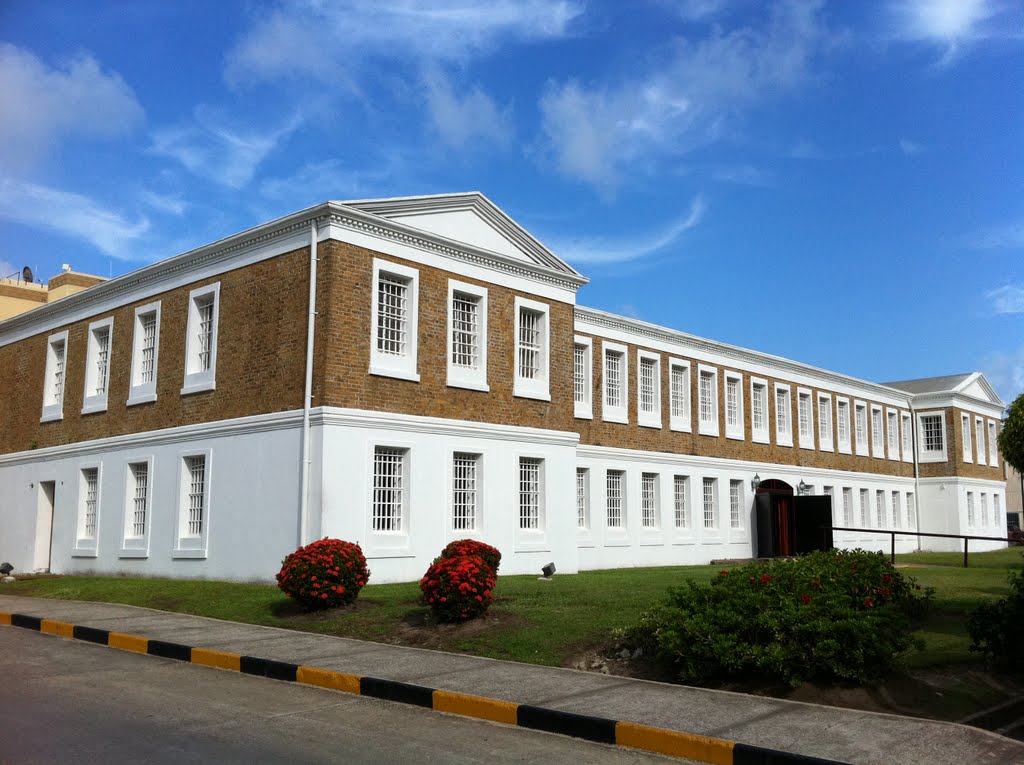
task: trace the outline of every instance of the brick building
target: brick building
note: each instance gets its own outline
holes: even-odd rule
[[[328,535],[360,542],[377,582],[417,579],[447,540],[474,535],[502,549],[504,573],[533,572],[552,559],[561,571],[637,565],[689,564],[764,553],[766,520],[791,507],[794,494],[828,499],[835,525],[869,528],[871,532],[836,532],[836,544],[881,548],[889,538],[880,529],[1003,534],[1005,483],[995,441],[1003,404],[980,373],[882,385],[576,305],[576,290],[588,281],[480,194],[465,194],[323,203],[34,308],[0,322],[0,384],[4,391],[0,440],[0,556],[21,570],[268,579],[297,544]],[[785,552],[796,512],[769,524]],[[918,541],[904,536],[898,547],[913,550]]]

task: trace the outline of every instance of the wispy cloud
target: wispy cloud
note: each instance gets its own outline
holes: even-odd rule
[[[924,151],[925,149],[924,145],[902,137],[899,141],[899,145],[900,149],[904,155],[909,156],[918,154]]]
[[[151,230],[147,218],[130,221],[118,212],[105,208],[89,197],[7,177],[0,177],[0,218],[24,225],[53,231],[88,243],[101,253],[122,260],[141,260],[136,245]]]
[[[345,161],[337,158],[306,164],[290,176],[264,179],[259,186],[260,194],[268,199],[286,202],[293,208],[329,200],[343,200],[379,195],[393,194],[396,187],[403,186],[404,160],[400,151],[390,150],[385,158],[369,158],[364,167],[355,167]]]
[[[651,156],[680,155],[720,137],[734,118],[759,101],[792,90],[811,77],[812,59],[830,40],[817,3],[786,2],[779,5],[761,26],[744,26],[726,32],[716,26],[702,40],[678,39],[665,57],[646,74],[612,87],[605,85],[588,86],[576,80],[550,84],[540,102],[545,142],[564,174],[598,186],[608,193],[613,192],[626,165]]]
[[[260,163],[297,129],[303,122],[301,115],[295,114],[281,126],[267,130],[258,130],[251,127],[234,125],[221,111],[202,106],[195,108],[195,125],[164,128],[154,132],[151,152],[176,160],[192,173],[237,190],[247,185],[252,179]]]
[[[769,172],[748,164],[720,167],[714,171],[714,177],[720,181],[754,187],[766,187],[774,185],[776,178]]]
[[[188,206],[186,202],[181,196],[177,195],[164,194],[147,190],[143,190],[139,195],[141,200],[150,207],[160,212],[177,216],[183,215]]]
[[[491,98],[476,85],[461,96],[455,92],[448,78],[437,68],[429,70],[425,77],[425,87],[428,107],[434,128],[443,142],[451,148],[461,148],[475,141],[496,145],[507,145],[512,135],[511,120],[511,106],[500,110]]]
[[[144,120],[144,112],[133,91],[116,72],[105,72],[91,55],[83,53],[53,69],[29,51],[7,43],[0,43],[0,166],[18,174],[27,170],[64,138],[76,135],[100,138],[111,138],[129,134]]]
[[[1020,4],[1001,0],[895,0],[891,3],[892,33],[898,39],[935,45],[942,50],[939,66],[947,66],[954,62],[967,45],[988,39],[1021,37],[1024,32]]]
[[[1008,284],[985,293],[985,298],[991,302],[993,312],[997,314],[1013,314],[1024,313],[1024,286],[1012,284]]]
[[[969,234],[962,238],[962,243],[969,248],[979,250],[1002,249],[1024,249],[1024,220],[1003,225],[986,228]]]
[[[635,236],[616,238],[577,238],[560,241],[555,238],[548,238],[552,251],[564,259],[577,264],[611,264],[637,260],[655,254],[676,243],[683,235],[701,222],[706,209],[702,196],[698,195],[693,200],[687,213],[674,220],[660,231],[646,238]]]

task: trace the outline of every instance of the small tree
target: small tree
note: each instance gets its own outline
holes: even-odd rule
[[[1024,393],[1022,393],[1009,405],[1007,418],[1003,421],[998,440],[999,449],[1005,461],[1015,468],[1019,473],[1024,473]]]

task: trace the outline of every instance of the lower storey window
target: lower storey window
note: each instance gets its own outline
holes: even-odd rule
[[[704,526],[707,529],[713,529],[717,527],[716,518],[716,501],[717,479],[704,477],[703,482],[703,504]]]
[[[453,454],[452,483],[452,529],[462,531],[477,529],[478,487],[478,472],[479,454],[457,453]]]
[[[907,528],[912,530],[915,526],[914,519],[914,493],[908,492],[906,495],[906,512]]]
[[[674,476],[674,519],[676,528],[687,528],[689,525],[686,496],[688,487],[688,480],[686,476]]]
[[[741,503],[741,481],[735,480],[730,480],[730,521],[731,527],[735,529],[742,528]]]
[[[658,504],[657,475],[652,473],[642,473],[641,494],[641,514],[642,526],[645,528],[657,528],[658,524]]]
[[[98,472],[97,468],[82,469],[82,481],[83,497],[81,507],[81,515],[79,537],[85,539],[94,539],[96,535],[99,501]]]
[[[131,515],[126,536],[137,538],[144,537],[146,532],[147,518],[149,471],[149,463],[143,462],[129,465],[131,478]]]
[[[187,511],[186,527],[184,536],[190,536],[197,537],[202,535],[204,522],[205,510],[206,458],[204,454],[185,458],[188,478]]]
[[[374,451],[372,509],[371,527],[374,532],[403,532],[403,523],[405,496],[406,449],[377,446]]]
[[[580,529],[586,529],[589,525],[589,502],[588,481],[589,471],[585,468],[577,468],[576,473],[577,526]]]
[[[519,528],[525,530],[541,530],[541,472],[542,460],[535,458],[520,458],[519,467],[519,492],[520,496],[519,505]]]
[[[611,528],[622,528],[624,524],[624,471],[608,470],[606,480],[606,504],[607,526]]]

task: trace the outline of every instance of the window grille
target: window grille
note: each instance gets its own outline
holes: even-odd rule
[[[89,468],[82,471],[85,487],[84,515],[83,520],[83,538],[95,538],[98,506],[98,468]]]
[[[688,377],[686,368],[681,366],[673,365],[671,368],[671,390],[670,394],[671,402],[671,413],[672,417],[685,419],[689,417],[688,394]]]
[[[965,461],[972,459],[972,445],[970,421],[970,417],[965,414],[962,417],[962,445],[963,457]],[[981,461],[980,456],[980,449],[979,452],[979,462]]]
[[[809,394],[799,394],[798,399],[799,432],[801,439],[812,438],[811,411],[811,402]]]
[[[715,418],[715,403],[713,398],[714,392],[714,372],[701,371],[699,377],[699,381],[700,400],[699,404],[701,421],[705,423],[713,423]]]
[[[868,491],[867,489],[860,489],[860,520],[861,528],[870,528],[870,515]]]
[[[150,383],[154,382],[155,364],[156,324],[156,314],[155,312],[142,315],[140,321],[142,332],[140,377],[140,383]]]
[[[899,529],[901,526],[901,521],[899,509],[899,491],[891,491],[891,508],[893,528]]]
[[[737,480],[730,480],[730,515],[731,527],[735,529],[742,527],[741,518],[741,482]]]
[[[740,380],[727,378],[726,383],[726,398],[727,420],[727,426],[731,428],[739,427],[739,390]]]
[[[576,473],[577,526],[579,529],[586,529],[588,525],[588,485],[587,487],[588,470],[584,468],[577,468]]]
[[[972,527],[976,525],[976,520],[973,493],[969,491],[966,494],[967,520],[968,527]]]
[[[843,506],[843,525],[848,527],[852,526],[853,521],[852,506],[852,491],[849,487],[842,490]]]
[[[777,431],[780,434],[789,435],[791,431],[790,426],[790,416],[789,393],[785,390],[776,390],[776,409]]]
[[[606,478],[606,496],[607,526],[613,528],[620,528],[624,525],[623,520],[624,501],[623,492],[624,475],[623,471],[608,470]]]
[[[642,358],[640,361],[640,407],[642,412],[647,413],[655,413],[656,409],[655,393],[656,377],[656,362],[652,359]]]
[[[703,504],[704,526],[707,529],[712,529],[716,527],[715,507],[716,503],[716,499],[715,495],[716,489],[716,479],[704,477],[703,480]]]
[[[148,490],[148,463],[135,463],[130,466],[134,490],[132,501],[132,510],[131,537],[143,537],[146,531]]]
[[[203,529],[205,504],[206,459],[205,455],[185,457],[189,476],[187,532],[187,536],[201,536]]]
[[[976,421],[976,425],[975,429],[976,433],[976,439],[978,455],[978,462],[980,463],[984,462],[985,458],[984,452],[985,448],[985,439],[984,424],[983,419],[979,418]]]
[[[767,427],[765,410],[767,401],[766,390],[766,386],[759,384],[754,384],[751,405],[752,429],[756,431],[765,431]]]
[[[458,452],[453,455],[453,530],[475,530],[477,523],[477,510],[478,494],[477,477],[478,455]]]
[[[605,356],[605,404],[610,407],[619,407],[623,406],[622,397],[622,379],[621,374],[622,354],[614,351],[606,351]]]
[[[519,356],[519,377],[526,379],[537,379],[541,377],[542,340],[541,336],[542,330],[541,324],[543,316],[541,313],[524,308],[520,308]]]
[[[197,310],[199,319],[198,330],[198,371],[203,372],[211,369],[213,340],[214,299],[211,294],[197,301]]]
[[[541,494],[541,460],[534,458],[520,458],[520,529],[529,530],[539,530],[541,526],[540,510]]]
[[[107,377],[109,357],[109,346],[110,334],[109,327],[104,327],[95,331],[94,335],[96,346],[96,365],[95,370],[96,376],[94,390],[94,395],[105,395],[107,388]]]
[[[877,454],[882,451],[884,442],[883,437],[883,420],[881,410],[872,410],[872,426],[873,448]]]
[[[587,346],[576,344],[574,347],[574,403],[586,404],[588,399],[587,382],[586,356]]]
[[[404,476],[406,450],[388,447],[378,447],[374,451],[372,510],[372,530],[376,532],[401,532],[403,528],[403,520],[405,496]]]
[[[674,514],[675,526],[678,528],[686,528],[689,524],[686,499],[688,478],[684,476],[674,476]]]
[[[995,464],[998,462],[998,449],[996,424],[990,421],[988,424],[989,446],[989,464]]]
[[[453,365],[469,369],[478,369],[480,361],[479,315],[480,299],[476,296],[454,292],[452,300],[452,361]]]
[[[855,419],[856,437],[858,448],[862,446],[866,446],[867,416],[865,406],[856,406],[855,415]]]
[[[988,508],[987,493],[980,493],[980,513],[981,525],[988,525],[989,521],[988,514]]]
[[[643,528],[656,528],[658,524],[657,521],[657,479],[655,474],[649,473],[643,473],[641,483],[641,502],[642,524]]]
[[[912,438],[910,426],[911,421],[909,416],[901,416],[902,426],[902,430],[901,434],[902,438],[902,450],[903,454],[909,457],[911,454],[911,438]]]
[[[885,509],[884,494],[884,490],[876,490],[876,520],[878,528],[885,528],[886,524],[885,517],[886,519]]]
[[[819,398],[818,403],[818,410],[819,431],[820,439],[825,442],[830,442],[832,438],[831,427],[831,404],[830,399],[823,398]]]
[[[837,402],[837,433],[839,442],[845,444],[849,444],[849,405],[845,402]]]
[[[377,347],[378,352],[396,356],[403,356],[407,355],[408,311],[408,294],[409,284],[408,280],[391,274],[381,272],[378,281],[378,314]]]
[[[914,494],[911,492],[907,492],[906,497],[906,511],[907,529],[914,529]]]
[[[994,525],[997,527],[1001,527],[1005,520],[1002,518],[1001,501],[999,494],[992,494],[993,504],[993,513]]]
[[[942,427],[942,415],[928,415],[921,418],[923,434],[923,450],[926,452],[939,452],[943,451],[944,447]]]
[[[65,343],[63,340],[52,345],[54,355],[53,378],[52,383],[53,399],[54,403],[60,403],[63,398],[64,376],[65,348]]]

